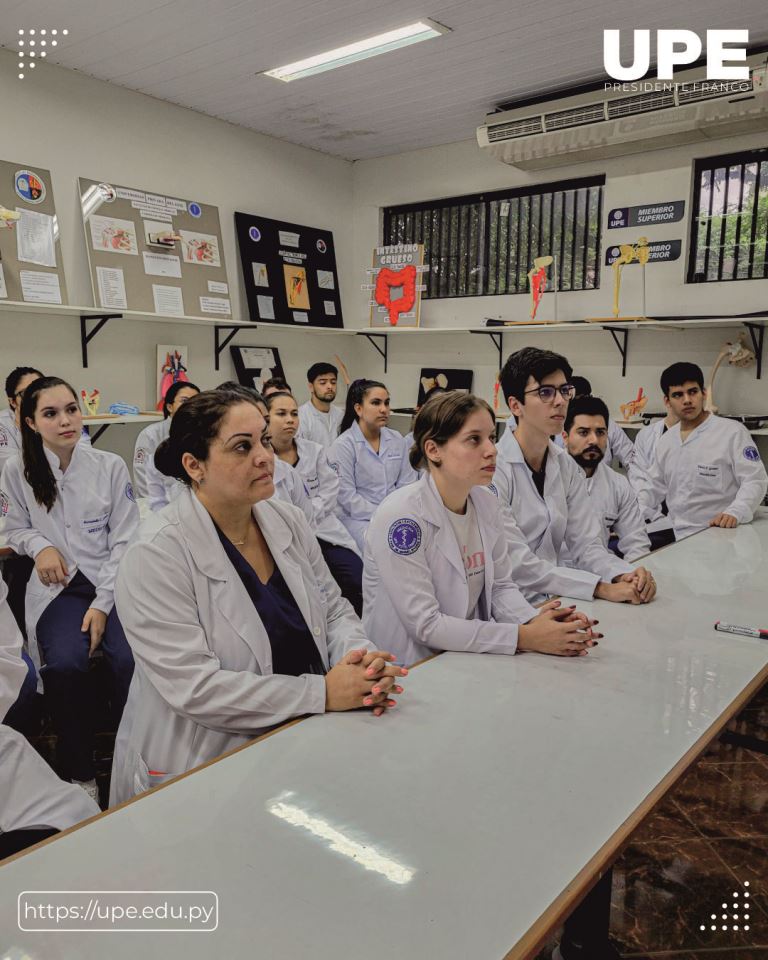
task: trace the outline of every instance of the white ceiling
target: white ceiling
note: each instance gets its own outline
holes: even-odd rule
[[[19,28],[68,28],[70,33],[49,56],[50,62],[274,136],[353,161],[472,138],[475,128],[496,104],[602,78],[602,29],[663,28],[687,28],[702,33],[708,28],[749,28],[751,44],[768,42],[765,0],[740,0],[736,4],[715,0],[646,0],[641,4],[619,4],[614,0],[586,0],[545,3],[514,0],[255,0],[0,0],[0,44],[16,51]],[[255,74],[425,17],[452,28],[448,35],[320,75],[287,84]]]

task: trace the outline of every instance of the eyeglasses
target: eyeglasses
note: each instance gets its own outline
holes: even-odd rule
[[[539,397],[544,403],[552,403],[558,391],[564,400],[569,401],[574,398],[576,390],[575,386],[571,384],[564,384],[558,387],[546,385],[530,390],[524,391],[525,395],[537,393]]]

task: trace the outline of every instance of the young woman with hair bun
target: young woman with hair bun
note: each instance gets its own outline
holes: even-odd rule
[[[377,716],[396,704],[392,696],[403,691],[396,681],[406,672],[392,663],[394,656],[373,649],[349,603],[343,598],[324,561],[316,537],[301,512],[273,496],[275,460],[267,424],[257,397],[243,389],[205,391],[187,402],[173,418],[169,438],[158,447],[154,461],[160,471],[185,483],[185,490],[162,511],[147,518],[123,558],[116,585],[117,605],[136,660],[136,673],[117,739],[113,767],[111,802],[120,801],[208,761],[291,718],[301,715],[369,707]]]
[[[416,416],[410,459],[412,467],[426,471],[419,481],[389,495],[374,513],[366,540],[364,563],[364,625],[372,640],[384,637],[400,661],[408,665],[440,651],[510,654],[527,650],[566,656],[584,655],[596,642],[592,620],[570,608],[561,608],[560,601],[549,601],[539,610],[529,604],[517,587],[496,496],[489,492],[496,460],[494,413],[485,400],[453,390],[430,398]]]

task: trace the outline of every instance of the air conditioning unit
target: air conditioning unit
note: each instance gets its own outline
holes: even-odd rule
[[[750,81],[707,81],[702,68],[681,73],[674,83],[663,84],[659,81],[638,81],[637,85],[644,92],[634,93],[603,89],[578,96],[567,97],[519,109],[512,109],[488,115],[484,124],[477,129],[478,143],[496,159],[524,170],[535,170],[644,152],[697,141],[710,140],[756,132],[768,132],[768,67],[753,57]]]

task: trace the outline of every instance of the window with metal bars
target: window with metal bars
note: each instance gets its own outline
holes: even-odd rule
[[[528,274],[536,257],[550,255],[556,256],[559,289],[563,291],[596,289],[599,283],[603,175],[582,179],[384,208],[384,244],[423,243],[429,271],[424,275],[426,299],[528,293]]]
[[[764,278],[768,277],[768,148],[759,150],[706,158],[695,162],[693,203],[691,221],[691,237],[687,281],[691,283]]]

